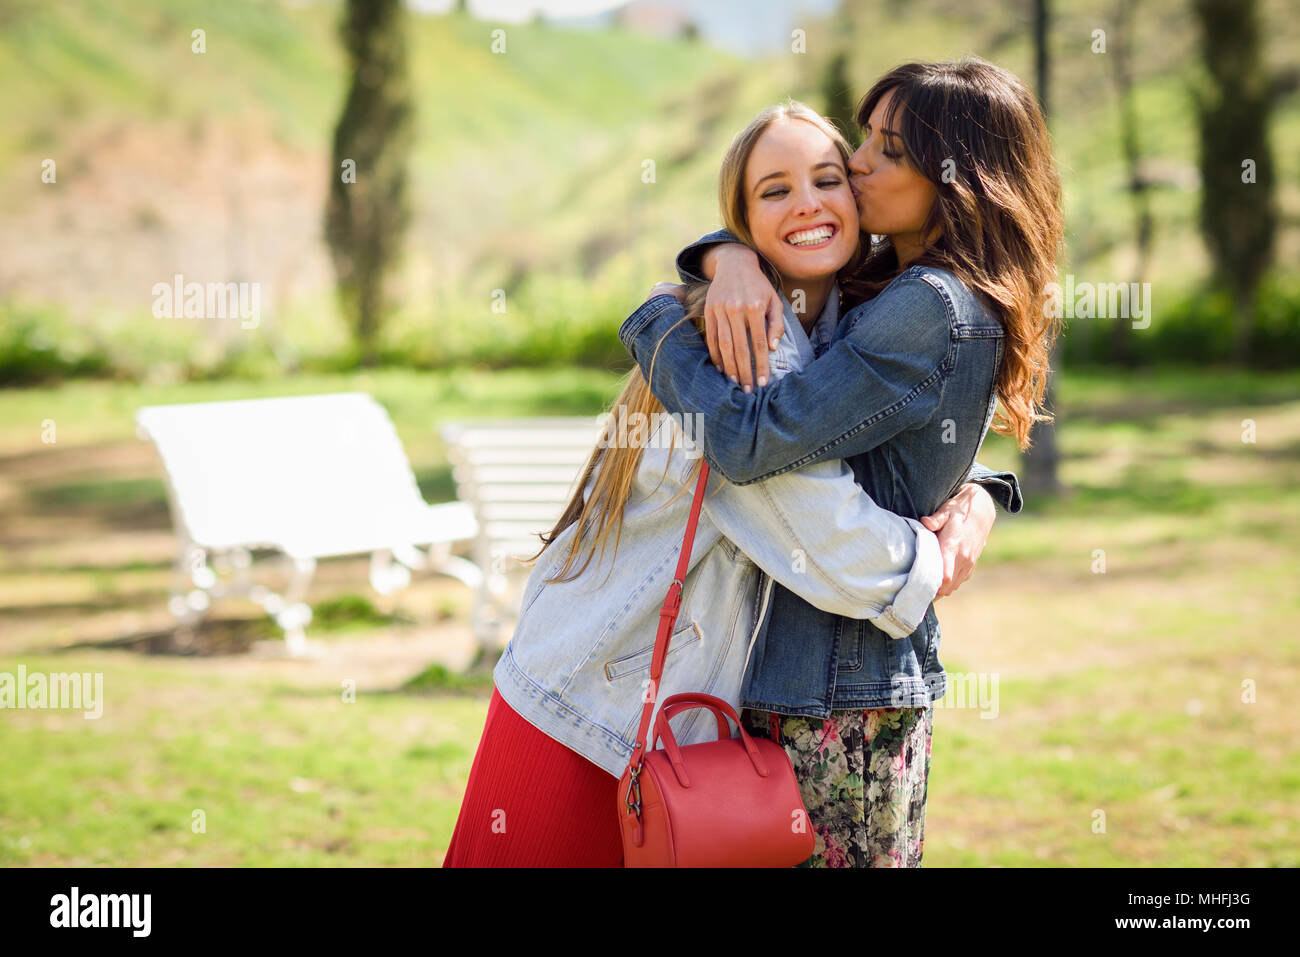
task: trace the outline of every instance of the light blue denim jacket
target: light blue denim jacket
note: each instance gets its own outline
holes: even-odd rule
[[[683,691],[712,693],[739,708],[742,682],[776,582],[813,606],[851,621],[871,621],[885,634],[902,637],[917,630],[942,578],[937,538],[917,521],[882,510],[863,492],[845,461],[831,459],[741,487],[710,474],[658,700]],[[676,568],[692,500],[693,483],[672,504],[700,453],[691,420],[663,417],[652,431],[628,502],[618,549],[597,557],[574,581],[544,583],[559,567],[577,529],[572,524],[540,555],[525,588],[518,625],[493,674],[505,702],[533,725],[616,776],[622,773],[634,743],[661,607]],[[774,357],[772,376],[778,378],[811,358],[811,348],[787,302],[787,330]],[[683,744],[716,738],[715,721],[696,710],[672,718],[675,733]],[[833,295],[813,334],[817,341],[829,336],[838,318]]]
[[[994,386],[1005,335],[999,318],[952,274],[929,266],[905,269],[878,297],[848,312],[819,356],[801,370],[748,394],[714,369],[702,337],[689,323],[669,332],[684,313],[673,296],[652,297],[624,322],[619,336],[645,374],[656,343],[666,336],[655,360],[652,391],[671,413],[704,412],[703,453],[713,469],[743,487],[827,460],[847,459],[859,483],[877,503],[909,519],[932,513],[966,481],[980,481],[1010,511],[1020,510],[1019,484],[1011,473],[994,473],[973,464],[995,408]],[[900,641],[872,623],[816,607],[778,581],[766,617],[760,624],[753,659],[741,696],[743,706],[825,718],[834,709],[924,705],[946,693],[946,677],[938,657],[940,629],[931,607],[917,630]],[[733,238],[722,230],[698,241],[695,246]]]

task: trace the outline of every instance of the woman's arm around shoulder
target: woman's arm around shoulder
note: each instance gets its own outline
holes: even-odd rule
[[[728,479],[742,485],[828,458],[851,457],[876,447],[903,430],[924,423],[934,413],[955,357],[947,298],[912,270],[907,270],[873,300],[851,311],[843,321],[851,324],[849,331],[806,367],[750,394],[716,372],[700,334],[688,322],[673,328],[684,316],[680,302],[662,295],[646,302],[623,323],[619,334],[658,399],[670,413],[704,412],[703,453],[713,468]]]

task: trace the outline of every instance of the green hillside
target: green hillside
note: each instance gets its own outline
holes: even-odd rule
[[[339,3],[58,0],[10,0],[0,8],[0,100],[8,135],[0,138],[0,240],[11,253],[0,265],[0,338],[28,352],[56,346],[69,361],[164,379],[347,361],[348,337],[333,304],[330,267],[320,237],[332,129],[347,83],[336,33]],[[412,167],[413,225],[401,274],[401,306],[386,328],[388,355],[421,364],[623,360],[613,329],[656,279],[672,277],[671,256],[681,243],[716,224],[716,167],[731,136],[761,107],[791,94],[820,108],[822,72],[838,28],[810,21],[806,50],[752,64],[700,45],[656,40],[631,33],[568,31],[542,25],[494,24],[462,16],[411,16],[410,49],[418,116]],[[1083,0],[1059,0],[1053,32],[1053,129],[1066,186],[1071,269],[1082,278],[1121,282],[1133,278],[1132,215],[1125,193],[1111,60],[1090,50],[1094,29],[1112,27]],[[1196,76],[1195,34],[1179,0],[1150,0],[1135,20],[1137,99],[1145,172],[1155,181],[1156,246],[1148,274],[1163,304],[1186,299],[1209,268],[1195,225],[1197,192],[1190,90]],[[978,53],[1031,79],[1030,26],[992,1],[904,3],[856,3],[850,76],[857,93],[895,62]],[[227,324],[160,323],[148,314],[148,288],[176,272],[260,281],[266,299],[264,324],[258,336],[237,335]],[[1285,220],[1278,261],[1300,263],[1300,102],[1284,99],[1274,133]],[[1272,58],[1280,70],[1295,67],[1300,31],[1275,2],[1266,5]],[[40,183],[40,163],[58,161],[58,186]],[[206,53],[190,50],[195,29],[205,30]],[[491,50],[495,29],[505,30],[505,53]]]
[[[8,325],[38,324],[71,351],[104,349],[115,363],[180,356],[217,359],[194,340],[220,332],[172,328],[137,335],[131,323],[143,310],[139,291],[175,269],[164,252],[207,230],[228,232],[223,248],[235,260],[255,259],[260,280],[273,286],[283,259],[302,274],[266,329],[306,354],[333,352],[347,341],[334,312],[319,226],[333,125],[346,88],[336,35],[338,4],[294,6],[236,0],[218,5],[160,0],[121,6],[96,0],[50,4],[26,2],[6,7],[0,27],[0,101],[10,134],[0,145],[0,201],[14,214],[1,226],[29,255],[16,280],[0,283],[9,300]],[[404,277],[411,314],[390,324],[397,350],[422,344],[430,360],[429,324],[500,345],[499,335],[482,336],[496,288],[511,296],[505,322],[515,325],[530,301],[542,304],[541,322],[570,308],[560,300],[578,294],[588,315],[594,293],[565,282],[607,273],[621,309],[642,291],[626,257],[609,260],[627,246],[657,250],[657,263],[639,262],[645,275],[665,273],[673,244],[714,221],[713,176],[725,140],[771,93],[753,80],[738,82],[739,62],[717,51],[625,33],[584,33],[455,17],[411,16],[410,50],[418,117],[412,168],[413,226]],[[174,210],[160,196],[158,177],[181,168],[177,190],[195,209]],[[283,197],[284,181],[301,185],[301,204],[275,219],[267,208]],[[39,183],[40,162],[49,156],[58,162],[59,187]],[[82,281],[69,290],[63,283],[69,257],[82,259]],[[642,159],[659,162],[657,183],[642,183]],[[227,154],[205,181],[199,169],[223,148]],[[191,52],[192,30],[205,30],[206,53]],[[492,30],[506,32],[506,53],[492,53]],[[280,186],[258,184],[256,171],[277,171]],[[702,87],[713,92],[711,101],[697,104],[689,94]],[[269,235],[280,235],[284,249],[261,250]],[[237,204],[236,225],[214,226]],[[650,234],[666,221],[676,225],[671,237]]]

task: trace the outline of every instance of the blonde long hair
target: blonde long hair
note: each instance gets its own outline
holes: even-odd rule
[[[612,437],[618,408],[623,407],[629,420],[639,412],[649,418],[664,409],[652,393],[638,365],[624,378],[621,392],[613,404],[605,438],[591,454],[569,504],[551,531],[540,535],[544,547],[527,561],[533,562],[572,524],[578,525],[562,566],[548,581],[569,581],[585,572],[599,546],[601,559],[612,535],[616,554],[621,535],[624,510],[641,464],[643,446],[616,447]],[[816,126],[835,144],[848,174],[848,163],[853,151],[841,132],[828,120],[801,102],[791,100],[765,108],[734,138],[721,164],[718,191],[720,213],[725,228],[757,253],[748,222],[745,188],[746,165],[760,136],[778,120],[800,120]],[[689,320],[701,332],[708,283],[690,283],[685,291],[684,316],[665,336]],[[693,488],[703,461],[700,457],[691,470],[689,478],[665,506]],[[759,253],[760,264],[778,289],[781,285],[776,269]],[[594,476],[591,495],[584,502],[583,491]],[[661,337],[651,360],[651,375],[662,341]],[[587,555],[579,568],[573,568],[584,551]],[[862,246],[849,264],[855,266]]]

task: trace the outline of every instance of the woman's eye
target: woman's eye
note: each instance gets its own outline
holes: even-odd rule
[[[817,184],[820,188],[829,189],[836,188],[843,184],[843,180],[839,178],[827,178],[817,182]],[[773,198],[778,198],[788,193],[788,188],[780,187],[768,191],[762,194],[762,198],[768,199]]]
[[[886,150],[882,151],[883,155],[892,160],[897,160],[902,158],[903,154],[900,152],[891,152]]]

